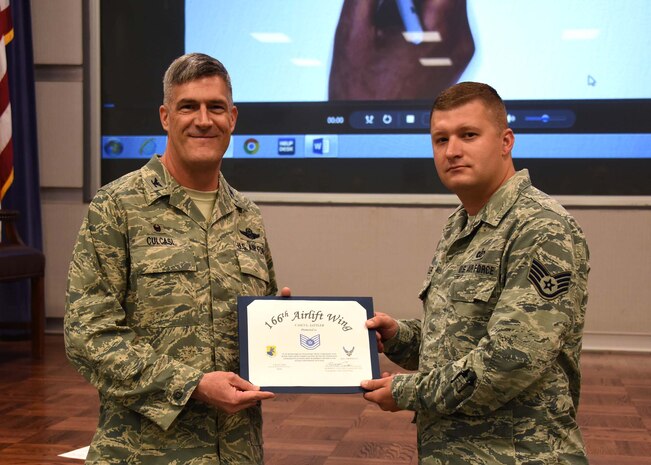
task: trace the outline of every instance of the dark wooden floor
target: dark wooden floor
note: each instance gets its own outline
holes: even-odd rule
[[[0,463],[13,465],[28,464],[81,464],[80,460],[59,458],[58,454],[88,445],[96,425],[98,402],[96,392],[68,365],[63,353],[62,337],[51,335],[47,337],[46,358],[42,361],[32,361],[29,355],[29,342],[0,342]],[[343,465],[416,464],[415,429],[409,412],[385,413],[356,395],[279,395],[275,400],[264,402],[266,464],[271,465]],[[584,380],[579,417],[592,465],[651,465],[651,354],[621,354],[588,352],[583,355],[583,374]],[[388,367],[388,362],[383,358],[383,366]]]

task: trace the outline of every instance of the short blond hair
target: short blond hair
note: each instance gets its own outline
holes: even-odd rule
[[[480,100],[494,116],[496,124],[500,130],[504,130],[508,128],[506,107],[502,99],[495,89],[488,84],[468,81],[456,84],[442,91],[435,100],[431,110],[430,119],[436,110],[444,111],[453,109],[476,100]]]

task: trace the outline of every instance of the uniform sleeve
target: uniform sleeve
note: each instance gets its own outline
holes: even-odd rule
[[[415,320],[398,320],[398,331],[394,337],[384,342],[384,353],[391,361],[408,370],[417,370],[419,363],[419,353],[421,330],[421,320],[413,319]]]
[[[563,221],[554,217],[532,219],[520,230],[505,251],[502,259],[505,270],[504,286],[488,323],[488,334],[465,357],[450,362],[429,373],[402,374],[396,375],[392,384],[392,393],[399,407],[412,410],[427,410],[449,415],[457,412],[469,415],[483,415],[502,406],[544,375],[558,357],[565,340],[572,328],[583,297],[583,286],[577,286],[577,265],[570,227]]]
[[[273,265],[273,261],[267,238],[265,233],[265,257],[269,274],[269,284],[267,294],[271,296],[275,295],[278,291],[278,289],[275,275],[275,271]]]
[[[64,330],[66,353],[71,362],[102,394],[143,415],[164,429],[168,428],[183,408],[204,373],[164,355],[157,355],[150,345],[142,342],[128,325],[123,305],[127,290],[127,282],[130,265],[127,249],[125,217],[116,202],[104,191],[100,191],[91,204],[78,237],[69,271]]]

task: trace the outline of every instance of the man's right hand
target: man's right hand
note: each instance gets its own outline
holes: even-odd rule
[[[378,347],[378,351],[382,353],[384,350],[383,342],[384,342],[394,337],[398,330],[398,325],[397,321],[387,314],[380,312],[375,312],[374,317],[366,321],[366,327],[370,329],[375,329]]]
[[[274,393],[264,391],[260,391],[260,388],[243,379],[234,373],[228,372],[215,371],[204,374],[199,383],[193,392],[192,397],[205,403],[213,406],[229,414],[232,414],[244,409],[255,406],[259,401],[275,397]]]

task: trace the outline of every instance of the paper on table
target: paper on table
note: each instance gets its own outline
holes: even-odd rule
[[[89,446],[87,446],[72,451],[61,454],[58,456],[60,457],[76,459],[85,460],[87,456],[89,450]]]

